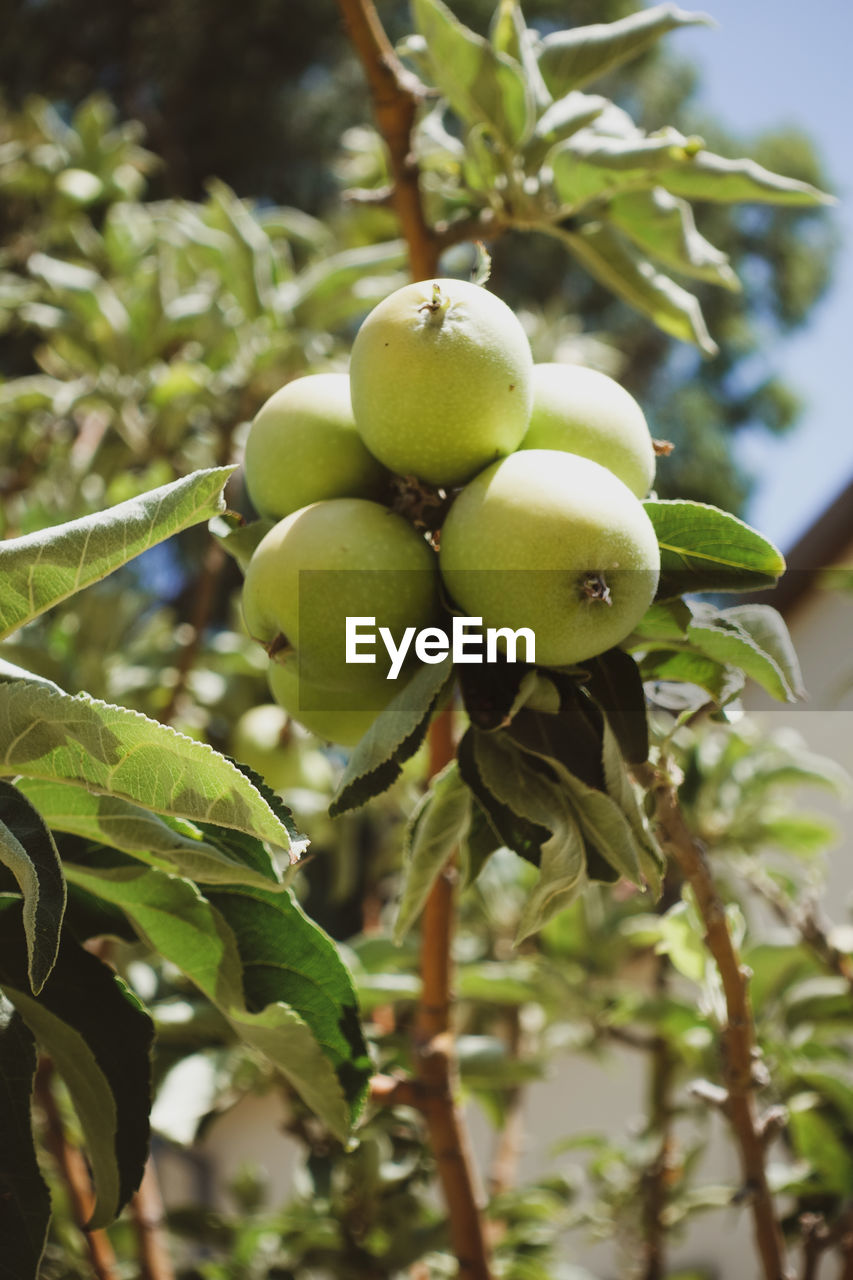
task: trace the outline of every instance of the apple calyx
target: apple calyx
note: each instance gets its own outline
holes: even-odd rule
[[[612,606],[612,599],[610,589],[603,575],[599,572],[592,572],[585,575],[581,583],[580,591],[581,595],[592,601],[597,601]]]
[[[294,651],[294,647],[289,640],[283,633],[279,632],[269,643],[263,645],[270,659],[274,660],[278,660],[282,654],[285,656]]]
[[[392,510],[405,518],[416,528],[433,534],[439,529],[450,502],[450,495],[445,488],[428,484],[415,475],[410,474],[401,476],[396,474],[392,479],[393,498],[390,504]]]

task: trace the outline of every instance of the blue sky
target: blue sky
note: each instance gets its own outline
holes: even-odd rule
[[[850,388],[853,377],[853,146],[849,137],[853,110],[853,79],[850,62],[853,45],[853,3],[842,0],[713,0],[702,7],[718,24],[717,28],[697,27],[670,34],[670,51],[694,61],[703,73],[700,100],[739,134],[748,136],[770,126],[792,123],[810,132],[841,201],[835,212],[844,242],[832,288],[819,305],[808,331],[786,340],[768,354],[807,404],[795,434],[779,443],[760,431],[748,431],[741,446],[743,461],[763,479],[747,514],[751,522],[787,549],[853,476],[853,417]]]

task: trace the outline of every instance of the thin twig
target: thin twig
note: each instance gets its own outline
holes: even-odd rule
[[[418,107],[427,92],[414,75],[405,68],[397,57],[383,28],[372,0],[337,0],[352,43],[363,65],[369,88],[378,129],[386,144],[393,183],[392,201],[408,245],[413,279],[420,280],[436,275],[438,248],[424,215],[419,184],[418,168],[411,154],[411,136]]]
[[[687,883],[691,886],[706,932],[704,941],[717,966],[725,996],[726,1022],[722,1029],[723,1078],[727,1095],[725,1110],[739,1150],[743,1179],[741,1199],[749,1204],[764,1280],[789,1280],[784,1240],[766,1175],[766,1144],[755,1097],[758,1050],[748,990],[749,973],[740,963],[722,902],[716,890],[703,846],[692,836],[680,807],[674,781],[663,772],[646,765],[636,772],[655,797],[657,823],[663,843],[673,854]]]
[[[416,1013],[413,1036],[418,1084],[421,1089],[421,1104],[447,1208],[451,1242],[461,1280],[491,1280],[489,1252],[482,1212],[484,1198],[472,1153],[470,1139],[458,1099],[458,1067],[451,1021],[452,936],[454,919],[456,871],[452,859],[437,878],[426,902],[421,926],[421,994]],[[435,774],[452,758],[454,749],[450,708],[438,714],[430,730],[430,773]]]
[[[670,1096],[676,1062],[665,1036],[654,1036],[650,1054],[649,1105],[648,1131],[659,1139],[657,1151],[644,1172],[642,1184],[643,1262],[642,1280],[662,1280],[666,1273],[666,1230],[664,1214],[669,1198],[669,1183],[673,1142],[672,1129],[673,1110]],[[656,986],[659,997],[665,995],[668,976],[668,961],[661,955],[656,976]]]
[[[853,963],[848,955],[841,951],[829,940],[829,922],[823,919],[816,902],[811,900],[795,908],[772,878],[758,868],[751,865],[744,868],[743,872],[749,883],[772,908],[778,919],[784,924],[796,930],[804,943],[827,970],[844,980],[853,996]]]
[[[130,1204],[130,1210],[137,1237],[140,1268],[140,1280],[175,1280],[175,1274],[165,1237],[164,1224],[164,1208],[153,1160],[149,1155],[142,1181]]]
[[[458,1101],[458,1070],[450,1019],[451,1003],[452,940],[456,873],[452,859],[437,878],[424,908],[421,936],[421,994],[415,1018],[414,1041],[420,1100],[447,1207],[452,1245],[463,1280],[491,1280],[482,1212],[483,1200],[470,1147],[470,1141]],[[439,243],[425,220],[417,167],[411,152],[411,137],[417,110],[426,90],[403,66],[392,49],[372,0],[338,0],[338,5],[366,74],[377,126],[387,146],[393,185],[392,199],[408,249],[412,277],[417,281],[437,274]],[[455,756],[450,710],[438,714],[430,729],[430,775],[437,773]]]
[[[160,717],[163,723],[170,724],[179,710],[200,650],[204,631],[210,620],[221,578],[225,568],[227,556],[221,545],[212,539],[205,552],[200,574],[197,580],[192,605],[192,616],[190,620],[190,638],[181,651],[177,664],[177,673],[167,704]]]
[[[86,1224],[90,1221],[95,1202],[90,1175],[83,1155],[80,1150],[68,1142],[62,1118],[52,1088],[54,1069],[49,1059],[43,1057],[40,1061],[35,1080],[35,1098],[45,1118],[46,1130],[46,1145],[56,1161],[67,1187],[74,1220],[84,1239],[92,1268],[96,1280],[118,1280],[115,1253],[106,1232],[102,1229],[88,1230]]]

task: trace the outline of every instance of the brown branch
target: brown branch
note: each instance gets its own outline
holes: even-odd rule
[[[467,1129],[458,1099],[458,1071],[451,1020],[452,943],[456,873],[451,860],[435,881],[424,908],[421,932],[421,966],[422,990],[416,1013],[413,1035],[417,1078],[422,1090],[422,1108],[447,1208],[452,1249],[458,1261],[458,1274],[461,1280],[490,1280],[489,1250],[482,1213],[483,1199]],[[453,758],[452,713],[448,707],[437,716],[430,729],[430,767],[433,774]]]
[[[130,1210],[137,1237],[140,1268],[140,1280],[175,1280],[175,1273],[170,1256],[164,1230],[164,1209],[155,1168],[151,1157],[149,1156],[141,1184],[131,1201]]]
[[[397,57],[383,28],[372,0],[337,0],[351,40],[364,68],[378,129],[386,144],[393,183],[392,201],[408,246],[412,276],[417,281],[437,274],[438,246],[425,218],[421,198],[418,169],[411,153],[411,135],[418,107],[427,92],[416,77],[405,68]]]
[[[669,1199],[669,1181],[671,1174],[673,1139],[672,1129],[673,1113],[671,1094],[676,1065],[676,1060],[665,1037],[656,1035],[652,1040],[650,1067],[648,1133],[658,1135],[658,1149],[644,1172],[642,1180],[643,1280],[663,1280],[666,1274],[666,1230],[664,1215]],[[662,955],[658,960],[655,985],[659,996],[665,995],[668,979],[668,961]]]
[[[828,922],[823,919],[817,903],[811,899],[796,909],[771,877],[752,865],[743,868],[743,873],[750,884],[772,908],[778,919],[784,924],[798,932],[804,944],[828,971],[843,979],[853,996],[853,960],[830,941]]]
[[[81,1151],[68,1142],[62,1118],[51,1087],[54,1069],[49,1059],[43,1057],[40,1061],[35,1080],[35,1098],[45,1118],[45,1141],[59,1168],[67,1187],[74,1221],[85,1241],[95,1280],[118,1280],[115,1253],[106,1232],[100,1229],[90,1231],[86,1227],[96,1203],[88,1167]]]
[[[171,690],[168,702],[160,716],[162,722],[168,725],[172,722],[179,708],[200,650],[204,631],[210,618],[215,602],[220,580],[225,568],[227,556],[221,545],[212,540],[205,552],[201,570],[196,585],[192,606],[192,616],[189,623],[190,635],[178,658],[176,678]]]
[[[717,966],[724,991],[727,1021],[722,1029],[723,1078],[727,1095],[724,1111],[730,1123],[740,1155],[743,1180],[742,1199],[750,1205],[755,1238],[765,1280],[789,1280],[784,1241],[768,1183],[765,1160],[766,1142],[756,1103],[758,1051],[748,991],[748,971],[740,963],[722,902],[716,890],[703,846],[692,836],[680,807],[674,780],[647,766],[637,771],[644,784],[652,790],[656,804],[656,819],[663,844],[672,852],[687,883],[691,886],[706,932],[704,941]]]
[[[490,1280],[488,1253],[481,1210],[483,1200],[458,1099],[458,1070],[450,1018],[455,872],[452,858],[436,880],[424,908],[421,937],[421,994],[416,1014],[413,1037],[420,1101],[447,1206],[451,1242],[463,1280]],[[377,126],[387,147],[393,184],[392,199],[408,249],[412,276],[417,281],[437,274],[439,243],[424,216],[417,166],[412,155],[411,137],[419,104],[426,94],[423,86],[397,59],[371,0],[337,0],[339,8],[366,75]],[[455,756],[450,710],[437,715],[430,729],[430,772],[433,776]]]

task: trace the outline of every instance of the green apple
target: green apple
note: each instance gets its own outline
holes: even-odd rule
[[[375,669],[363,667],[349,688],[333,690],[300,674],[298,656],[291,652],[280,661],[271,661],[268,673],[268,681],[271,692],[277,703],[291,716],[311,732],[324,740],[346,746],[353,746],[362,738],[379,713],[391,700],[403,683],[360,673]]]
[[[635,399],[614,380],[601,372],[578,365],[544,363],[533,366],[533,404],[528,430],[519,448],[557,450],[580,455],[602,464],[619,477],[639,499],[649,493],[655,474],[655,456],[652,440],[643,412]]]
[[[388,473],[367,450],[355,427],[351,403],[349,377],[344,373],[324,373],[304,376],[288,383],[267,400],[253,420],[246,442],[244,465],[245,482],[252,503],[261,516],[279,519],[318,500],[348,496],[369,498],[378,496]]]
[[[415,476],[437,487],[461,484],[490,462],[515,450],[526,431],[531,405],[532,357],[527,337],[515,314],[496,296],[480,286],[453,278],[418,282],[397,290],[372,309],[357,333],[351,353],[350,376],[353,408],[357,427],[369,451],[395,473]]]
[[[288,713],[278,703],[262,703],[245,711],[234,724],[229,745],[230,754],[240,763],[246,765],[260,775],[274,791],[298,788],[325,790],[330,786],[333,773],[332,767],[326,756],[305,738],[294,734]]]
[[[354,668],[385,674],[391,665],[384,645],[375,645],[376,664],[348,664],[346,657],[346,618],[372,618],[375,631],[385,626],[398,641],[407,627],[423,628],[434,621],[439,607],[437,559],[431,547],[406,519],[378,503],[356,498],[340,498],[312,504],[279,521],[259,543],[247,567],[242,596],[244,616],[249,633],[264,644],[273,657],[287,650],[299,651],[301,674],[327,687],[348,687]]]
[[[631,631],[654,598],[661,562],[654,529],[641,503],[622,481],[597,462],[559,451],[525,449],[484,469],[455,499],[441,530],[440,565],[443,579],[453,599],[468,615],[482,618],[484,627],[531,628],[535,634],[536,663],[560,667],[590,658],[621,642]]]

